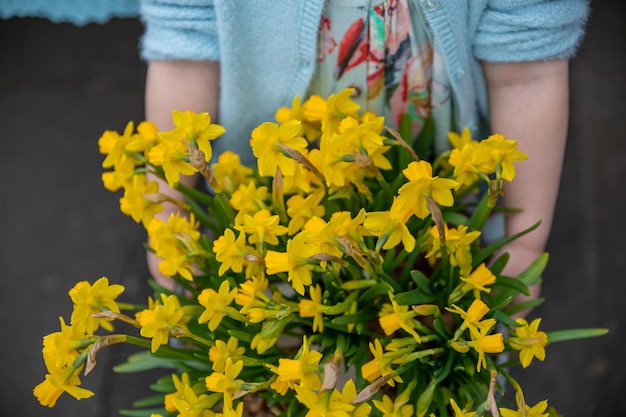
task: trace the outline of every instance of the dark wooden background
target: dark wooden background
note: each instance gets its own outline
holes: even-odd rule
[[[78,280],[94,280],[104,275],[127,287],[126,296],[141,303],[149,292],[143,247],[144,230],[118,212],[118,196],[103,190],[97,140],[105,129],[123,130],[127,120],[142,121],[145,66],[138,58],[138,39],[143,29],[137,20],[114,20],[104,25],[73,26],[26,18],[0,21],[0,336],[0,415],[105,417],[117,415],[117,410],[130,407],[132,401],[150,393],[146,387],[155,374],[119,375],[107,370],[134,351],[121,345],[101,351],[95,372],[83,379],[83,384],[97,393],[92,399],[77,401],[64,395],[54,409],[41,408],[32,395],[32,388],[43,379],[44,369],[41,353],[41,336],[58,330],[58,315],[68,318],[72,306],[66,291]],[[571,62],[571,112],[570,137],[554,227],[549,246],[551,260],[545,275],[544,293],[549,303],[536,310],[547,330],[568,327],[609,327],[609,336],[549,346],[545,363],[536,363],[524,372],[516,372],[531,404],[546,398],[566,417],[626,415],[625,377],[626,315],[626,196],[623,186],[626,175],[626,77],[626,16],[624,2],[595,1],[585,40],[577,58]]]

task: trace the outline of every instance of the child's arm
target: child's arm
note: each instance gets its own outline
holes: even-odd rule
[[[191,110],[197,112],[207,112],[211,115],[212,121],[216,121],[219,101],[219,63],[214,61],[151,61],[148,65],[146,84],[145,103],[146,120],[153,121],[162,132],[173,128],[172,115],[172,110]],[[174,281],[160,273],[158,269],[158,260],[152,252],[148,252],[147,257],[149,271],[158,283],[168,289],[173,290],[175,286]],[[170,188],[166,182],[159,180],[159,191],[180,200],[182,196],[179,192]],[[155,216],[166,221],[170,214],[179,210],[174,204],[166,203],[163,211]],[[196,183],[197,177],[186,177],[181,179],[181,183],[192,186]]]
[[[504,205],[524,210],[507,216],[507,235],[511,235],[527,228],[539,220],[543,221],[541,226],[531,233],[513,242],[505,248],[511,255],[505,273],[514,276],[520,273],[538,256],[544,251],[550,232],[558,191],[567,132],[569,105],[568,60],[553,60],[512,63],[483,63],[489,94],[491,123],[492,131],[518,141],[518,148],[529,156],[528,160],[517,164],[517,175],[513,183],[506,183]],[[533,298],[537,298],[541,288],[537,286],[533,290]]]

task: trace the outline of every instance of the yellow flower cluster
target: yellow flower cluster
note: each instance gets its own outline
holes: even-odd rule
[[[485,247],[480,240],[482,225],[495,207],[503,189],[503,182],[515,178],[515,162],[525,159],[515,142],[497,134],[477,143],[467,133],[449,135],[452,149],[431,162],[422,159],[400,134],[385,127],[383,118],[368,112],[361,114],[349,88],[327,98],[314,96],[302,103],[299,98],[276,112],[275,121],[262,123],[251,132],[250,146],[258,162],[257,170],[242,165],[237,154],[228,151],[214,158],[210,142],[225,132],[205,113],[173,112],[174,130],[160,133],[153,123],[128,124],[122,135],[107,130],[98,141],[104,158],[103,183],[108,190],[125,189],[119,208],[147,229],[150,245],[160,259],[159,270],[176,281],[184,291],[172,293],[158,287],[156,299],[149,298],[147,306],[127,306],[113,301],[124,290],[103,278],[92,285],[81,281],[69,293],[75,305],[70,327],[61,318],[61,331],[44,338],[44,357],[49,373],[34,393],[42,404],[52,406],[63,391],[81,399],[93,394],[81,388],[77,375],[86,359],[91,368],[97,351],[107,344],[123,342],[138,344],[180,371],[159,385],[165,415],[241,416],[249,405],[245,398],[260,398],[276,414],[304,416],[430,415],[450,403],[448,416],[480,416],[493,405],[494,374],[501,373],[514,384],[524,407],[521,389],[493,357],[506,349],[520,351],[519,363],[526,368],[535,357],[543,361],[549,337],[538,329],[539,321],[512,320],[511,299],[538,280],[546,257],[540,258],[518,279],[500,274],[508,258],[504,255],[487,263],[490,256],[516,236]],[[153,217],[168,199],[159,193],[158,178],[182,192],[187,200],[179,206],[192,212],[187,216],[172,214],[166,222]],[[179,176],[201,173],[213,191],[211,195],[181,186]],[[139,335],[95,335],[99,328],[112,332],[111,319],[122,320],[137,328]],[[121,307],[136,311],[134,319],[121,313]],[[128,363],[129,370],[143,361],[141,355]],[[210,241],[202,230],[207,228],[214,238]],[[486,192],[475,193],[483,182]]]
[[[60,331],[45,336],[43,342],[43,356],[47,371],[44,381],[35,387],[34,394],[42,405],[50,407],[54,406],[61,395],[65,392],[78,399],[91,397],[94,393],[79,386],[81,382],[79,376],[90,348],[98,338],[93,333],[101,327],[112,332],[111,318],[103,317],[96,317],[97,313],[106,312],[119,313],[120,310],[115,300],[124,290],[123,286],[115,284],[110,286],[107,277],[102,277],[92,285],[85,281],[79,282],[68,292],[73,303],[73,311],[71,317],[71,325],[67,325],[62,317],[59,318],[61,327]]]

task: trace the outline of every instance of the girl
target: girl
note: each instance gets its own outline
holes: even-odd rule
[[[161,130],[171,128],[171,110],[178,109],[209,112],[228,131],[216,144],[216,155],[225,149],[246,150],[251,130],[261,122],[272,120],[275,109],[290,105],[293,96],[326,95],[348,86],[355,87],[355,102],[384,116],[393,127],[403,120],[409,121],[414,136],[427,124],[434,120],[436,149],[446,146],[446,132],[469,128],[474,138],[483,138],[494,131],[517,141],[529,160],[520,165],[515,181],[507,189],[504,205],[522,209],[506,217],[506,235],[513,235],[542,219],[541,227],[506,247],[511,256],[505,273],[515,277],[543,252],[548,238],[558,189],[568,123],[568,64],[582,38],[589,5],[583,0],[266,0],[246,1],[220,0],[142,0],[141,13],[146,29],[142,42],[142,56],[148,63],[146,94],[146,119],[155,122]],[[149,267],[159,283],[173,288],[173,282],[159,274],[154,257],[149,255]],[[251,154],[241,154],[244,162],[251,162]],[[167,218],[173,206],[160,214]],[[539,289],[533,288],[533,297],[537,297]]]

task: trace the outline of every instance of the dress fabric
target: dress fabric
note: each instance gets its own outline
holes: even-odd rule
[[[447,147],[447,132],[454,129],[452,116],[453,102],[449,79],[440,50],[420,9],[411,6],[411,0],[352,0],[339,2],[326,0],[320,22],[317,64],[309,89],[309,93],[327,96],[348,87],[355,88],[353,98],[363,109],[385,116],[385,124],[397,130],[402,126],[406,129],[410,127],[412,139],[418,136],[430,117],[435,121],[435,142],[438,148]]]

